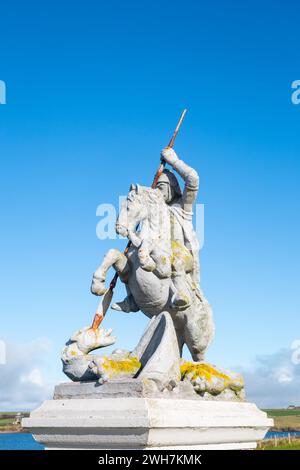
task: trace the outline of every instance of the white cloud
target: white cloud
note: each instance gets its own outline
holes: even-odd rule
[[[39,368],[35,367],[37,368],[32,369],[32,370],[29,374],[21,375],[20,380],[21,383],[29,383],[37,385],[41,387],[45,385],[44,384],[42,372]]]
[[[300,364],[296,364],[292,359],[293,350],[287,349],[283,349],[275,353],[262,356],[257,356],[254,364],[251,369],[236,368],[244,375],[246,386],[246,394],[248,400],[254,402],[261,408],[273,408],[286,407],[289,405],[300,405]]]
[[[6,363],[0,365],[0,410],[24,410],[36,408],[44,400],[50,398],[53,393],[53,388],[54,384],[50,382],[47,376],[47,372],[48,368],[47,363],[51,348],[51,344],[47,338],[41,338],[32,342],[24,344],[6,344]]]

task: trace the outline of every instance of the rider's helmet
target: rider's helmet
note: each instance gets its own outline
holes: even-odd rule
[[[177,198],[182,196],[182,194],[180,186],[176,177],[170,170],[166,169],[165,168],[163,172],[160,176],[157,182],[156,188],[160,190],[162,193],[164,197],[166,203],[169,204],[173,202]]]

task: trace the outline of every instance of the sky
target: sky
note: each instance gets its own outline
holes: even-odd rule
[[[95,233],[99,218],[95,213],[100,203],[118,205],[119,195],[126,195],[131,182],[150,185],[159,162],[160,151],[168,142],[183,108],[189,109],[174,148],[180,157],[197,170],[200,176],[198,203],[205,205],[205,241],[201,253],[202,288],[213,309],[216,326],[215,340],[207,352],[208,362],[243,372],[249,383],[249,397],[261,406],[286,406],[299,400],[300,364],[292,360],[300,337],[299,318],[299,240],[300,106],[292,103],[292,82],[300,79],[299,34],[299,3],[295,0],[249,1],[131,1],[39,2],[5,2],[1,6],[0,51],[0,79],[6,83],[6,105],[0,105],[0,257],[0,339],[6,348],[6,364],[0,364],[0,409],[33,408],[52,392],[54,384],[65,380],[61,371],[60,350],[74,331],[91,322],[99,300],[89,292],[92,274],[109,248],[125,248],[126,240],[100,240]],[[117,347],[133,349],[148,322],[142,313],[123,314],[109,310],[104,327],[112,327],[118,339]],[[123,285],[117,285],[115,299],[122,299],[125,294]]]

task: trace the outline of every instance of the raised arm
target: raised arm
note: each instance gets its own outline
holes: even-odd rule
[[[198,173],[194,169],[187,165],[184,161],[180,160],[173,149],[165,148],[167,149],[162,150],[161,155],[162,159],[167,163],[181,176],[185,183],[185,186],[182,199],[182,203],[183,209],[187,212],[192,212],[193,208],[197,195],[199,187],[199,178]]]

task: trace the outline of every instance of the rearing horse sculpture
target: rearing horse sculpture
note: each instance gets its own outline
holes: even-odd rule
[[[189,251],[184,245],[184,240],[172,240],[171,229],[171,213],[159,190],[133,185],[122,208],[116,224],[116,229],[118,233],[129,238],[132,243],[126,256],[117,249],[112,249],[106,254],[102,263],[94,273],[91,289],[92,293],[99,296],[103,295],[106,291],[105,282],[107,272],[112,265],[118,273],[122,282],[128,285],[137,308],[150,318],[164,311],[168,311],[172,317],[177,336],[180,353],[185,343],[188,348],[194,361],[203,361],[205,352],[213,337],[214,331],[211,308],[203,295],[197,295],[190,276],[193,264],[193,257]],[[172,300],[174,293],[174,285],[172,281],[172,269],[176,263],[180,265],[186,275],[185,284],[186,294],[191,300],[189,306],[183,310],[174,307]],[[141,227],[140,231],[136,232],[137,225]]]

